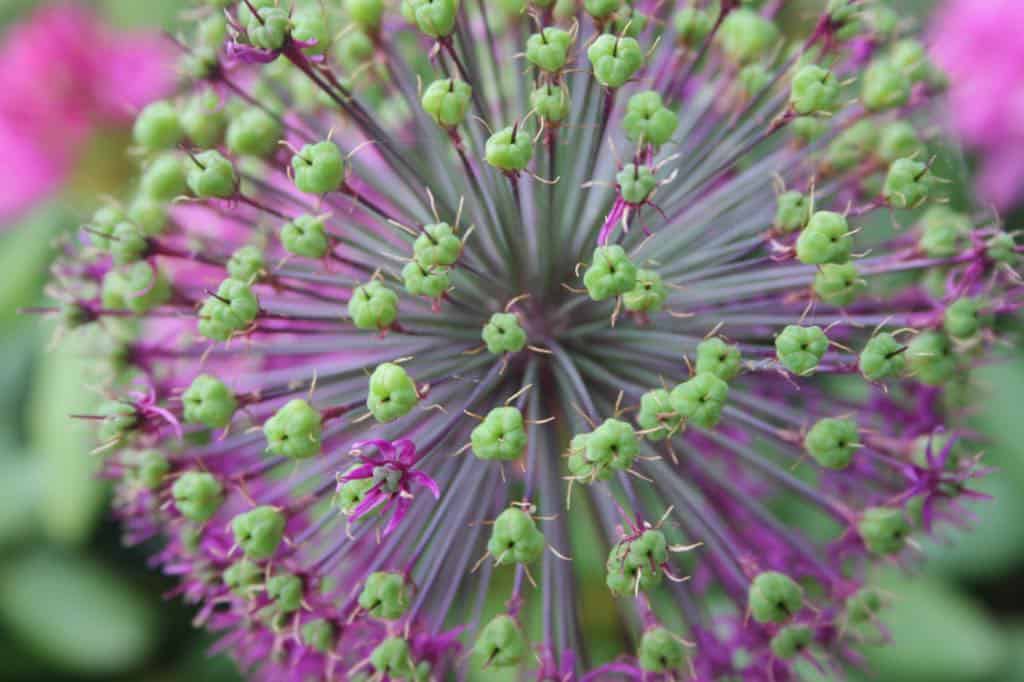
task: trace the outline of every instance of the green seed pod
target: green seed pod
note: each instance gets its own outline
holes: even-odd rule
[[[182,56],[178,63],[179,71],[187,78],[195,82],[204,81],[217,74],[220,68],[220,64],[217,47],[199,45],[191,52]]]
[[[541,70],[551,73],[559,72],[565,67],[573,40],[572,34],[565,30],[554,26],[549,26],[532,35],[527,39],[525,55],[528,61]]]
[[[489,553],[494,557],[497,564],[510,563],[528,564],[540,559],[545,548],[545,539],[543,533],[538,529],[535,521],[527,512],[518,507],[508,507],[495,520],[487,547]]]
[[[512,173],[524,170],[530,162],[533,152],[533,141],[529,132],[518,127],[510,126],[497,131],[489,137],[485,144],[485,160],[491,165],[505,172]]]
[[[606,562],[606,584],[614,596],[627,596],[639,591],[648,591],[661,583],[663,578],[662,565],[668,561],[667,541],[661,531],[652,529],[644,532],[640,537],[619,542],[612,549]]]
[[[422,233],[415,240],[413,246],[415,260],[426,267],[445,266],[455,265],[462,248],[462,242],[456,235],[451,225],[445,222],[436,223],[424,225]]]
[[[648,24],[649,17],[628,3],[622,3],[618,10],[612,15],[611,19],[610,32],[619,35],[623,35],[638,38],[645,30]]]
[[[275,611],[279,614],[293,613],[301,608],[303,597],[303,586],[302,579],[294,574],[284,573],[270,577],[266,583],[267,596],[272,600]]]
[[[607,19],[618,10],[622,3],[621,0],[584,0],[584,10],[595,19],[600,20]]]
[[[429,267],[414,260],[403,266],[402,275],[406,291],[413,296],[423,296],[434,299],[440,299],[450,287],[450,268],[437,266]]]
[[[813,637],[811,629],[804,625],[789,625],[779,630],[772,639],[770,643],[771,650],[775,657],[782,660],[789,660],[800,654],[811,644]]]
[[[904,39],[899,41],[890,49],[889,56],[890,61],[905,74],[908,79],[913,83],[924,81],[930,76],[931,68],[926,49],[917,39]]]
[[[301,643],[321,653],[333,651],[337,644],[337,632],[335,626],[328,620],[321,618],[317,618],[302,625],[299,631]]]
[[[344,179],[346,164],[345,160],[336,144],[328,140],[305,145],[291,160],[295,185],[302,192],[321,195],[338,190],[341,186]]]
[[[525,332],[520,325],[518,317],[512,313],[494,313],[482,331],[482,338],[489,352],[496,354],[518,352],[525,347],[527,339]]]
[[[917,156],[924,151],[924,146],[913,125],[909,121],[899,120],[885,126],[882,130],[880,141],[878,147],[878,155],[885,161],[890,164],[901,158],[909,158]]]
[[[944,316],[943,328],[950,337],[960,340],[967,340],[972,338],[978,333],[980,329],[990,324],[990,317],[985,311],[988,302],[981,298],[962,297],[956,300],[947,307]]]
[[[810,207],[811,203],[809,197],[798,191],[787,191],[777,196],[777,207],[773,227],[777,230],[787,233],[802,229],[807,223],[810,218]]]
[[[626,203],[636,206],[642,205],[647,202],[658,185],[653,169],[649,166],[630,163],[624,166],[616,175],[616,179],[620,194]]]
[[[218,49],[224,42],[227,38],[227,20],[223,13],[213,13],[200,21],[196,31],[196,38],[200,46],[208,48]]]
[[[802,376],[809,374],[817,368],[829,345],[829,340],[820,327],[813,326],[787,325],[776,338],[775,343],[777,359],[786,369],[794,374]]]
[[[369,390],[366,404],[367,408],[379,422],[387,423],[406,415],[420,400],[415,384],[403,367],[392,363],[382,363],[376,367],[369,380]]]
[[[158,201],[167,202],[185,194],[187,189],[186,170],[182,155],[175,153],[166,153],[158,157],[148,164],[143,172],[140,182],[140,195]]]
[[[376,618],[386,620],[395,620],[401,617],[409,607],[409,597],[405,577],[401,573],[377,571],[369,575],[359,598],[359,606]]]
[[[215,198],[229,198],[235,195],[237,191],[238,182],[233,163],[215,150],[207,150],[194,156],[186,177],[188,187],[195,196],[202,199]]]
[[[882,193],[889,205],[895,208],[915,208],[921,205],[928,197],[932,181],[928,166],[922,162],[904,158],[894,161],[890,166],[883,188]]]
[[[104,277],[102,287],[102,302],[105,308],[116,310],[129,310],[138,314],[143,314],[166,303],[171,297],[172,293],[170,285],[164,273],[148,262],[142,261],[127,266],[109,271]]]
[[[371,281],[354,289],[348,304],[348,314],[357,328],[367,330],[385,330],[393,324],[397,316],[398,298],[397,294],[378,280]]]
[[[866,282],[860,278],[857,268],[853,263],[844,263],[842,264],[826,264],[821,266],[815,277],[813,288],[816,295],[824,302],[840,307],[849,305],[855,301],[867,287]]]
[[[788,620],[803,608],[803,592],[800,586],[790,577],[782,573],[770,571],[761,573],[752,580],[748,594],[748,608],[753,619],[759,623],[782,623]]]
[[[852,238],[848,222],[842,214],[829,211],[818,211],[813,214],[796,242],[796,257],[805,264],[843,263],[849,260],[852,248]]]
[[[380,27],[381,22],[385,7],[383,0],[344,0],[344,7],[349,17],[354,22],[364,29],[376,29]]]
[[[669,141],[678,126],[678,117],[664,105],[660,94],[652,89],[634,94],[629,100],[623,123],[628,139],[640,145],[650,144],[655,147],[659,147]]]
[[[929,258],[947,258],[957,255],[966,244],[966,238],[971,226],[970,219],[965,215],[954,211],[946,206],[939,205],[928,208],[922,217],[920,225],[919,247]]]
[[[745,66],[740,69],[737,79],[738,84],[742,93],[749,97],[755,96],[771,84],[773,76],[763,64],[759,63],[754,63]]]
[[[988,239],[986,243],[986,256],[994,262],[1002,264],[1013,264],[1018,258],[1016,247],[1015,238],[1013,234],[1001,232]]]
[[[216,93],[211,90],[199,94],[190,99],[180,117],[181,126],[185,134],[194,145],[204,148],[216,146],[223,137],[227,124],[226,114]]]
[[[237,249],[228,260],[226,267],[231,278],[249,284],[258,280],[265,273],[265,260],[262,250],[253,245],[247,245]]]
[[[645,631],[640,643],[639,658],[640,667],[647,671],[661,673],[680,669],[685,661],[685,650],[681,641],[667,629],[659,626]]]
[[[150,490],[156,490],[160,488],[170,470],[170,464],[165,456],[159,450],[147,449],[132,454],[130,459],[132,467],[131,474],[132,481],[141,487]]]
[[[168,213],[165,203],[141,194],[134,199],[127,212],[128,217],[145,237],[154,237],[160,235],[166,227],[168,219]]]
[[[258,107],[250,107],[242,110],[232,118],[228,125],[226,133],[226,143],[229,150],[237,155],[264,158],[271,156],[279,147],[279,142],[282,138],[283,132],[282,124],[272,115]]]
[[[94,212],[88,224],[88,238],[93,245],[104,251],[110,251],[113,244],[111,237],[118,224],[127,219],[121,208],[110,203],[102,206]]]
[[[811,116],[803,116],[795,118],[791,123],[790,126],[794,138],[805,144],[809,144],[817,140],[827,132],[829,128],[828,124],[825,120]]]
[[[669,392],[665,389],[655,389],[642,394],[641,403],[636,419],[642,430],[647,431],[644,435],[649,441],[658,441],[678,432],[683,428],[682,417],[672,407]]]
[[[447,37],[454,31],[456,22],[459,4],[458,0],[402,0],[401,11],[406,20],[416,25],[419,30],[426,35],[436,39]]]
[[[916,336],[910,341],[906,354],[906,361],[911,374],[921,382],[930,385],[942,385],[956,373],[958,362],[951,343],[946,335],[937,331],[926,331]]]
[[[873,120],[861,120],[841,132],[830,144],[826,152],[826,159],[831,166],[837,170],[842,171],[851,169],[863,162],[873,153],[879,142],[879,134],[877,126]]]
[[[473,429],[470,435],[474,455],[483,460],[491,460],[512,461],[524,456],[527,440],[522,414],[518,408],[510,406],[492,408],[480,424]]]
[[[505,614],[498,614],[482,628],[474,645],[474,652],[483,661],[485,666],[500,668],[516,666],[522,662],[528,651],[527,643],[520,627],[513,617]]]
[[[868,588],[862,588],[848,599],[846,605],[846,617],[850,623],[859,625],[870,622],[883,607],[883,601],[881,595],[875,590]]]
[[[623,303],[626,309],[632,312],[655,313],[661,310],[667,297],[667,290],[659,274],[653,270],[639,269],[636,274],[636,283],[633,289],[623,295]]]
[[[550,126],[561,122],[568,116],[570,111],[571,99],[566,85],[554,86],[549,82],[538,87],[531,92],[530,99],[531,108]]]
[[[472,95],[472,87],[464,81],[451,78],[434,80],[425,90],[421,99],[421,104],[424,110],[438,125],[450,129],[457,127],[464,121],[470,106]]]
[[[155,152],[171,149],[180,143],[184,136],[181,121],[177,110],[174,105],[167,101],[157,101],[148,105],[140,112],[135,121],[133,129],[134,142],[147,152]]]
[[[794,111],[802,115],[834,113],[838,109],[840,102],[840,87],[837,79],[831,71],[816,65],[811,64],[801,67],[792,80],[790,99],[790,104]]]
[[[823,467],[831,469],[845,469],[852,460],[853,456],[860,444],[859,437],[859,430],[856,422],[850,419],[834,418],[825,418],[817,421],[804,438],[804,446],[807,452]]]
[[[245,4],[241,3],[238,10],[238,19],[243,28],[250,43],[255,47],[265,50],[279,51],[284,45],[290,34],[292,27],[292,22],[288,11],[280,7],[272,6],[258,8],[257,12],[258,16],[253,15]]]
[[[868,549],[875,554],[888,555],[899,553],[905,545],[906,539],[910,532],[910,525],[903,511],[899,509],[876,507],[864,510],[857,527],[859,535]]]
[[[738,375],[742,368],[742,360],[739,348],[735,345],[729,344],[718,337],[712,337],[704,340],[697,346],[696,357],[696,371],[697,375],[706,374],[711,374],[726,382],[730,381]]]
[[[135,407],[129,403],[113,400],[103,402],[98,411],[102,419],[99,424],[98,437],[101,443],[120,443],[134,438],[136,431],[139,426],[139,416]]]
[[[590,265],[584,273],[583,281],[588,293],[593,300],[598,301],[625,294],[633,289],[636,285],[636,279],[637,269],[629,259],[622,247],[618,245],[596,247]]]
[[[259,303],[248,284],[230,278],[223,281],[215,294],[206,299],[199,311],[199,332],[207,338],[217,341],[227,341],[233,334],[242,332],[250,327],[259,313]]]
[[[344,516],[351,516],[354,511],[364,500],[367,492],[376,485],[372,478],[356,479],[350,480],[341,485],[336,494],[335,498],[335,502]],[[379,512],[376,510],[371,510],[367,516],[373,516]],[[349,472],[358,467],[354,466],[349,469]]]
[[[222,578],[225,585],[235,594],[246,599],[253,599],[263,587],[264,569],[246,557],[227,567],[224,571]]]
[[[282,512],[271,506],[258,506],[247,512],[236,515],[231,522],[231,526],[235,543],[240,547],[248,558],[255,560],[269,559],[276,551],[283,539],[286,519]]]
[[[121,222],[115,226],[111,236],[110,245],[110,252],[116,264],[123,265],[134,263],[141,260],[147,256],[150,250],[150,242],[135,223],[129,222]]]
[[[619,471],[628,469],[632,464],[639,451],[639,440],[631,425],[625,422],[615,419],[606,419],[603,423],[586,436],[584,447],[584,458],[592,465],[601,469],[611,469]]]
[[[186,519],[200,523],[207,521],[216,513],[223,501],[223,488],[219,481],[211,474],[207,472],[187,471],[178,478],[172,487],[172,494],[176,508]]]
[[[710,429],[717,425],[728,395],[729,385],[713,373],[698,374],[685,382],[679,384],[671,391],[670,398],[673,409],[688,423],[692,423],[700,427]]]
[[[305,43],[313,42],[313,45],[303,48],[306,53],[320,55],[327,52],[330,47],[333,32],[323,6],[309,5],[295,10],[292,15],[292,35],[295,40]]]
[[[906,367],[905,352],[908,348],[896,340],[891,334],[883,332],[876,335],[869,340],[859,357],[859,370],[864,377],[870,381],[876,381],[889,377],[902,375]]]
[[[182,398],[184,409],[184,421],[191,423],[200,423],[212,428],[224,428],[230,423],[237,406],[237,401],[234,395],[224,382],[208,374],[201,374],[194,379],[188,389],[183,393]]]
[[[620,37],[608,34],[602,34],[592,43],[587,52],[588,59],[592,64],[595,78],[604,88],[615,89],[622,87],[640,70],[645,60],[643,52],[636,40],[630,36]]]
[[[675,14],[674,20],[677,41],[683,46],[691,49],[699,47],[710,33],[717,19],[717,6],[705,9],[688,6],[681,9]]]
[[[337,60],[349,71],[354,71],[372,59],[377,51],[372,38],[363,30],[358,28],[352,28],[338,37],[334,42],[334,54]],[[316,90],[313,96],[312,102],[317,102],[323,93]],[[302,74],[302,82],[308,85],[310,81]]]
[[[903,106],[910,98],[911,82],[901,69],[890,61],[882,59],[876,59],[868,68],[863,75],[861,91],[861,101],[869,111],[874,112],[891,109]]]
[[[267,451],[275,455],[283,456],[293,459],[306,459],[321,454],[322,418],[319,412],[303,399],[293,399],[277,410],[262,426],[267,443]]]
[[[722,22],[716,35],[716,39],[724,52],[731,60],[740,64],[748,64],[758,59],[778,44],[779,31],[773,22],[751,9],[742,8],[730,12]]]
[[[298,256],[316,259],[324,258],[327,254],[330,246],[323,219],[319,217],[310,215],[300,215],[293,220],[283,225],[280,234],[281,244],[288,253]]]

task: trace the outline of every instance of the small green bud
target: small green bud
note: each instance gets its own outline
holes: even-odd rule
[[[790,98],[790,103],[794,111],[802,115],[806,115],[822,113],[828,114],[833,113],[838,109],[840,102],[840,88],[838,80],[830,70],[812,64],[803,66],[793,77]]]
[[[397,316],[398,297],[396,293],[376,279],[355,288],[348,303],[348,314],[357,328],[365,330],[384,330],[392,325]]]
[[[700,46],[710,33],[717,18],[717,11],[688,6],[678,11],[674,18],[677,40],[684,46],[692,49]]]
[[[859,368],[864,377],[871,381],[876,381],[888,377],[901,375],[905,371],[906,365],[905,352],[908,348],[896,340],[892,334],[883,332],[876,335],[869,340],[859,358]]]
[[[415,260],[426,267],[443,266],[450,266],[455,264],[462,249],[462,242],[456,235],[451,225],[445,222],[423,225],[423,231],[415,240],[413,246]]]
[[[944,383],[956,373],[958,362],[951,343],[946,335],[937,331],[927,331],[917,335],[910,341],[906,354],[906,361],[912,375],[921,382],[930,385],[940,385]]]
[[[414,296],[424,296],[434,299],[440,299],[450,287],[450,268],[438,266],[428,267],[414,259],[404,266],[401,273],[404,281],[404,286],[408,293]]]
[[[171,149],[180,143],[184,136],[180,119],[177,109],[169,101],[157,101],[148,105],[140,112],[135,121],[133,129],[134,142],[148,152],[154,152]]]
[[[527,441],[523,418],[519,409],[511,406],[492,408],[480,424],[473,429],[470,435],[473,453],[480,459],[510,461],[518,459],[525,453]]]
[[[497,131],[489,137],[485,144],[485,160],[491,165],[505,172],[513,173],[524,170],[530,162],[533,152],[533,141],[529,132],[515,126],[510,126]]]
[[[236,194],[238,182],[233,163],[215,150],[207,150],[194,156],[186,178],[188,187],[195,196],[202,199],[213,198],[230,198]]]
[[[696,356],[696,371],[697,375],[706,374],[711,374],[726,382],[731,381],[742,370],[742,360],[739,348],[735,345],[729,344],[718,337],[712,337],[704,340],[697,346]]]
[[[946,206],[938,205],[928,208],[922,217],[920,225],[921,233],[919,243],[921,250],[928,256],[932,258],[947,258],[957,255],[965,244],[967,235],[970,230],[970,219],[966,215],[956,212]]]
[[[286,521],[284,514],[273,506],[258,506],[247,512],[236,515],[231,523],[235,544],[239,546],[248,558],[256,560],[261,560],[269,558],[275,553],[283,538]]]
[[[522,630],[514,618],[506,614],[499,614],[492,619],[480,632],[474,645],[474,652],[485,662],[485,666],[492,666],[498,668],[510,667],[519,665],[526,656],[528,649]]]
[[[754,10],[744,8],[731,11],[721,23],[716,37],[722,49],[731,60],[741,64],[747,64],[755,61],[778,44],[779,32],[775,24]]]
[[[798,191],[787,191],[777,196],[777,206],[773,228],[788,233],[802,229],[807,223],[810,218],[810,209],[811,203],[809,197]]]
[[[929,76],[931,68],[925,47],[916,39],[903,39],[892,46],[889,56],[890,61],[905,74],[911,82],[915,83],[926,80]]]
[[[813,287],[815,294],[824,302],[841,307],[849,305],[855,301],[866,288],[866,282],[860,278],[856,266],[852,263],[834,264],[830,263],[821,266],[815,276]]]
[[[943,328],[950,337],[960,340],[966,340],[975,336],[979,330],[990,323],[989,315],[986,314],[985,309],[987,302],[981,298],[962,297],[958,299],[949,305],[945,311]]]
[[[138,228],[144,237],[155,237],[162,233],[167,225],[168,215],[167,208],[164,202],[141,194],[135,198],[128,210],[128,217]]]
[[[639,658],[640,667],[647,671],[659,673],[677,670],[682,666],[685,660],[685,650],[681,641],[667,629],[659,626],[646,630],[643,635],[640,643]]]
[[[538,529],[535,521],[527,512],[518,507],[508,507],[495,520],[487,547],[488,551],[498,564],[510,562],[524,564],[532,563],[541,557],[545,548],[545,539],[543,533]]]
[[[855,452],[860,445],[858,425],[853,420],[838,418],[825,418],[817,421],[804,438],[804,446],[806,450],[821,466],[831,469],[845,469],[851,461]]]
[[[417,405],[420,399],[416,386],[404,368],[394,363],[382,363],[376,367],[369,380],[369,390],[366,404],[367,408],[379,422],[387,423],[404,416]]]
[[[602,34],[588,47],[587,56],[593,67],[595,79],[603,86],[610,89],[620,88],[630,80],[644,64],[644,55],[637,41],[631,37],[620,37],[609,34]]]
[[[915,208],[923,203],[928,197],[932,179],[927,165],[922,162],[904,158],[894,161],[890,166],[883,188],[882,193],[889,205],[895,208]]]
[[[878,153],[881,158],[888,163],[892,163],[901,158],[909,158],[917,156],[924,150],[924,146],[913,125],[907,121],[900,120],[889,124],[883,128],[878,148]]]
[[[362,28],[371,29],[376,29],[380,27],[381,22],[385,7],[383,0],[344,0],[344,7],[349,17]]]
[[[761,63],[753,63],[742,67],[739,72],[737,79],[741,92],[750,97],[755,96],[771,84],[773,77],[767,68]]]
[[[326,653],[333,650],[336,645],[336,630],[334,625],[328,620],[322,618],[318,618],[307,622],[300,627],[300,639],[303,644],[321,653]]]
[[[525,346],[527,338],[525,332],[520,325],[518,317],[512,313],[494,313],[482,331],[482,338],[489,352],[496,354],[521,351]]]
[[[801,116],[796,118],[790,123],[790,128],[795,139],[805,144],[811,143],[817,140],[825,134],[829,127],[828,123],[824,120],[820,118],[811,116]]]
[[[264,570],[258,565],[246,557],[233,563],[224,570],[223,577],[224,584],[235,594],[246,599],[250,599],[256,596],[263,584]]]
[[[898,66],[887,60],[877,59],[868,67],[863,76],[861,91],[861,101],[868,110],[874,112],[900,107],[907,103],[910,97],[911,83],[909,79]]]
[[[426,89],[421,99],[421,104],[425,112],[439,125],[446,128],[455,128],[464,121],[470,106],[472,94],[472,87],[463,80],[447,78],[433,81]]]
[[[323,6],[309,5],[295,10],[292,15],[292,35],[295,40],[305,43],[314,42],[311,46],[303,48],[306,53],[319,55],[323,54],[329,49],[332,37],[332,30]]]
[[[137,314],[143,314],[167,302],[171,297],[172,293],[170,285],[164,273],[148,262],[140,261],[127,266],[109,271],[104,277],[102,287],[102,302],[104,307],[114,310],[129,310]]]
[[[363,501],[368,491],[376,485],[375,481],[370,477],[365,479],[354,479],[347,481],[341,485],[336,494],[335,501],[342,514],[349,517],[354,511]],[[368,514],[372,515],[378,512],[373,510]],[[358,465],[350,468],[349,471],[354,470]]]
[[[834,35],[841,41],[846,41],[856,36],[861,29],[860,15],[864,4],[858,4],[856,0],[829,0],[826,10],[830,24],[834,29]]]
[[[196,39],[202,47],[217,49],[223,44],[227,37],[227,20],[223,13],[212,13],[199,22],[196,33]]]
[[[910,532],[910,525],[902,510],[882,507],[877,507],[864,510],[857,527],[860,536],[867,548],[873,553],[883,555],[895,554],[901,551]]]
[[[624,470],[629,468],[639,451],[639,440],[630,424],[616,419],[607,419],[587,436],[585,444],[585,457],[587,461],[602,467],[609,467],[616,470]]]
[[[875,590],[868,588],[862,588],[848,599],[846,605],[846,614],[848,621],[854,624],[863,624],[872,620],[875,616],[883,607],[883,601],[881,595]]]
[[[344,179],[346,163],[340,150],[335,143],[327,140],[304,146],[291,160],[295,185],[302,192],[321,195],[338,190]]]
[[[614,596],[624,596],[640,591],[648,591],[662,582],[663,575],[661,567],[668,561],[667,542],[662,531],[651,529],[646,531],[639,537],[619,542],[612,549],[606,562],[606,584]]]
[[[207,338],[217,341],[226,341],[235,333],[242,332],[251,326],[259,312],[259,303],[248,284],[234,279],[229,278],[223,281],[215,294],[206,299],[199,311],[199,332]]]
[[[401,617],[409,607],[409,598],[405,578],[401,573],[379,571],[370,574],[358,599],[359,606],[376,618],[386,620],[395,620]]]
[[[293,399],[277,410],[263,425],[264,434],[267,441],[267,449],[271,454],[297,459],[304,459],[316,456],[321,453],[322,421],[321,414],[306,401],[301,399]]]
[[[790,577],[782,573],[770,571],[761,573],[752,580],[748,594],[748,605],[752,618],[759,623],[782,623],[788,620],[803,608],[803,592],[800,586]]]
[[[198,94],[191,98],[181,115],[181,125],[185,134],[194,145],[204,148],[216,146],[224,134],[227,124],[227,118],[219,98],[216,93],[211,90]]]
[[[770,647],[775,657],[782,660],[790,660],[802,652],[811,644],[813,637],[811,629],[805,625],[789,625],[779,630],[771,640]]]
[[[525,55],[528,61],[541,70],[551,73],[558,72],[565,67],[573,40],[572,34],[565,30],[554,26],[549,26],[532,35],[527,39]]]
[[[253,245],[247,245],[237,249],[227,261],[226,267],[231,278],[249,284],[253,283],[261,277],[265,270],[265,261],[263,253],[259,248]]]
[[[362,29],[353,27],[336,38],[334,45],[334,53],[338,61],[350,71],[355,71],[360,66],[370,61],[375,56],[376,48],[372,38]],[[313,99],[315,103],[322,93],[315,93]]]
[[[211,474],[207,472],[189,471],[184,473],[177,479],[172,487],[172,494],[177,509],[185,518],[199,523],[207,521],[216,513],[223,501],[223,488],[219,481]]]
[[[653,270],[639,269],[636,274],[636,283],[633,289],[623,295],[623,303],[626,309],[633,312],[655,313],[661,310],[667,297],[667,290],[659,274]]]
[[[629,259],[622,247],[618,245],[596,247],[590,265],[584,273],[583,281],[588,293],[593,300],[598,301],[625,294],[633,289],[636,285],[637,269]]]
[[[102,206],[94,212],[88,224],[88,238],[93,245],[104,251],[110,251],[113,244],[112,236],[118,224],[124,221],[126,217],[123,211],[118,206],[107,204]]]
[[[150,490],[157,490],[162,484],[170,470],[170,464],[165,456],[160,451],[153,449],[147,449],[133,454],[131,460],[132,470],[131,479],[140,486]]]
[[[125,265],[139,261],[146,257],[150,250],[150,243],[138,226],[130,222],[121,222],[115,226],[110,239],[110,251],[115,263],[119,265]]]
[[[330,246],[323,218],[306,214],[299,216],[282,226],[280,234],[281,244],[288,253],[302,257],[317,259],[324,258],[328,252]]]
[[[829,341],[824,331],[818,326],[787,325],[776,338],[775,343],[777,359],[786,369],[795,374],[803,376],[813,372],[817,367],[828,348]]]
[[[1018,255],[1016,251],[1016,245],[1014,235],[1009,233],[1001,232],[988,239],[986,243],[986,254],[988,258],[997,263],[1001,263],[1010,264],[1017,260]]]
[[[201,374],[194,379],[189,387],[182,395],[182,400],[184,407],[184,418],[186,422],[203,424],[211,428],[224,428],[230,423],[237,406],[237,401],[231,390],[219,379],[207,374]]]
[[[257,10],[258,17],[253,15],[243,3],[239,5],[238,14],[239,22],[245,30],[247,38],[253,46],[264,50],[280,50],[289,36],[292,26],[291,19],[287,10],[276,6],[262,7]]]
[[[458,12],[458,0],[402,0],[401,11],[406,20],[416,25],[421,32],[436,39],[447,37],[454,31]]]
[[[637,414],[637,422],[643,431],[648,431],[644,435],[648,440],[658,441],[680,431],[682,427],[682,417],[672,407],[669,392],[665,389],[655,389],[642,394],[640,408]]]
[[[115,442],[120,443],[133,437],[139,425],[139,417],[136,409],[132,404],[114,400],[103,402],[98,411],[103,418],[100,422],[98,432],[98,437],[101,443]]]
[[[688,423],[692,423],[703,428],[713,428],[717,425],[728,395],[729,385],[713,373],[698,374],[685,382],[679,384],[671,391],[670,398],[673,409]]]
[[[615,175],[620,194],[626,203],[636,206],[642,205],[647,202],[658,185],[653,169],[646,165],[637,165],[629,162]]]
[[[229,150],[237,155],[264,158],[271,156],[279,147],[278,141],[282,139],[283,133],[282,124],[272,115],[258,107],[250,107],[244,109],[230,120],[226,133],[226,143]]]
[[[623,123],[628,139],[641,145],[648,144],[658,147],[668,142],[676,130],[678,123],[677,117],[671,110],[664,106],[661,96],[657,91],[647,90],[634,94],[629,100]]]
[[[297,611],[301,608],[303,596],[303,586],[302,579],[294,574],[282,573],[271,577],[266,583],[266,589],[267,595],[273,602],[276,612],[280,614],[285,614]]]
[[[645,30],[649,20],[648,16],[633,6],[627,3],[622,3],[618,10],[614,13],[610,27],[610,32],[619,35],[624,35],[636,38],[640,36]]]
[[[602,20],[609,17],[618,10],[621,4],[621,0],[584,0],[584,10],[595,19]]]
[[[157,201],[170,201],[179,196],[184,195],[187,189],[186,170],[182,157],[176,153],[166,153],[158,157],[148,164],[143,172],[140,182],[140,194]]]
[[[852,248],[852,238],[847,220],[842,214],[829,211],[818,211],[813,214],[796,242],[796,254],[798,259],[805,264],[843,263],[849,260]]]
[[[826,158],[829,164],[837,170],[843,171],[851,169],[863,162],[873,153],[879,142],[879,134],[876,122],[869,120],[861,120],[839,133],[829,146],[826,152]]]
[[[537,115],[548,124],[556,124],[561,122],[569,115],[571,102],[568,89],[564,82],[559,86],[554,86],[549,82],[536,88],[531,92],[530,99],[531,108],[536,111]]]

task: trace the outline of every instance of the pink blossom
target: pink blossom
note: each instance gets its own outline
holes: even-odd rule
[[[57,189],[74,167],[82,141],[100,126],[128,123],[141,106],[168,92],[173,85],[170,47],[154,34],[120,34],[103,25],[88,9],[67,2],[44,6],[7,32],[0,47],[0,71],[3,75],[3,86],[0,90],[0,151],[11,169],[0,197],[0,218],[11,219]]]
[[[932,28],[932,52],[937,64],[949,74],[951,82],[949,109],[952,125],[967,147],[979,154],[981,161],[979,184],[984,196],[1001,208],[1008,208],[1024,196],[1024,113],[1024,44],[1015,28],[1024,25],[1024,4],[1018,0],[950,0],[939,10]]]

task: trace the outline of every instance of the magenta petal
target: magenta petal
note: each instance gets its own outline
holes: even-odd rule
[[[384,456],[392,459],[394,451],[394,444],[390,441],[382,439],[369,439],[352,443],[351,449],[361,451],[368,448],[375,448]]]
[[[371,490],[360,504],[352,511],[351,518],[357,520],[379,506],[385,503],[390,499],[391,495],[382,492],[379,486]]]
[[[366,464],[356,468],[340,477],[339,480],[343,482],[347,482],[351,480],[364,479],[372,477],[375,466],[372,464]]]
[[[426,474],[420,471],[410,471],[407,475],[409,480],[425,487],[431,492],[435,499],[439,499],[440,495],[440,490],[435,480]]]
[[[390,519],[383,532],[384,537],[388,535],[396,529],[408,511],[412,501],[408,498],[400,498],[396,504]]]

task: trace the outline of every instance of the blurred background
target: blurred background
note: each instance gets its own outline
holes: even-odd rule
[[[211,641],[190,625],[192,614],[177,600],[163,597],[174,584],[146,567],[150,547],[125,548],[107,510],[108,486],[95,477],[88,427],[67,417],[88,410],[95,397],[79,389],[85,359],[70,344],[51,347],[54,327],[17,309],[42,303],[53,239],[76,228],[106,193],[114,194],[134,170],[126,154],[132,110],[174,84],[165,79],[171,55],[155,31],[173,26],[184,0],[0,0],[0,156],[5,162],[0,187],[0,427],[0,662],[0,680],[226,681],[240,679],[229,659],[206,654]],[[996,500],[977,506],[977,528],[925,547],[931,561],[915,575],[885,572],[882,578],[894,601],[885,618],[895,643],[870,654],[873,677],[882,682],[1024,682],[1024,511],[1024,418],[1024,351],[1008,347],[1003,363],[979,370],[974,379],[985,391],[973,424],[983,436],[987,462],[999,470],[981,485]],[[125,65],[124,79],[99,78],[89,67],[97,44]],[[926,26],[933,0],[892,1]],[[1024,224],[1024,211],[1005,212],[1008,230]],[[963,196],[972,178],[955,173]]]

